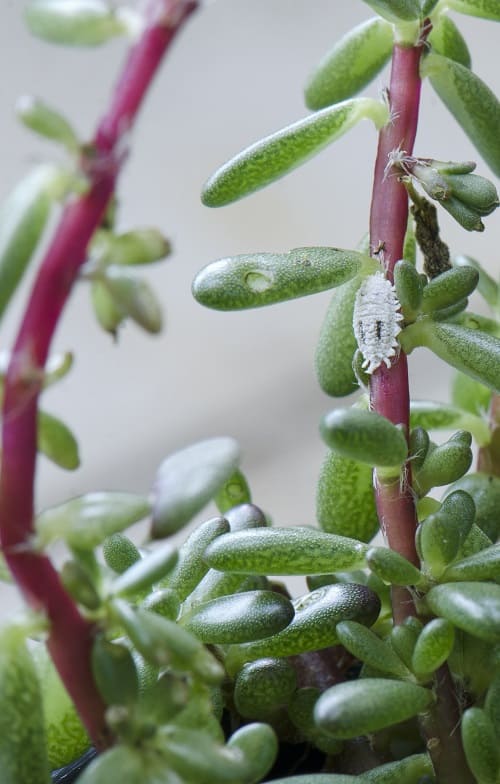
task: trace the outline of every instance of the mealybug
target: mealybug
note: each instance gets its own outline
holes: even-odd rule
[[[353,316],[353,327],[359,348],[364,358],[362,366],[368,374],[372,374],[383,362],[387,367],[391,367],[391,358],[397,355],[398,347],[397,336],[401,330],[399,323],[404,319],[399,309],[400,305],[393,287],[382,272],[377,272],[364,280],[358,291],[355,302]]]

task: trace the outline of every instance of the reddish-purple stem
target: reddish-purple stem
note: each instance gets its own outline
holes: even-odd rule
[[[403,256],[403,248],[408,216],[408,196],[404,186],[388,165],[393,152],[399,150],[412,154],[417,127],[421,82],[419,74],[419,65],[422,46],[406,47],[394,45],[389,93],[391,120],[381,131],[375,168],[370,227],[371,253],[382,259],[389,279],[393,279],[394,264]],[[409,468],[406,468],[402,483],[387,483],[375,479],[376,500],[379,519],[389,546],[415,564],[419,563],[415,547],[416,514],[410,486],[411,480]],[[402,424],[407,434],[409,429],[409,388],[406,356],[402,353],[390,369],[383,365],[373,374],[370,386],[371,408],[397,424]],[[406,591],[401,590],[393,596],[395,622],[400,622],[414,611]]]
[[[116,179],[124,156],[123,143],[166,50],[185,20],[197,6],[197,0],[154,0],[150,5],[143,33],[130,52],[115,90],[111,106],[101,121],[82,165],[89,181],[89,191],[68,204],[40,267],[14,347],[4,389],[2,436],[2,464],[0,478],[0,535],[3,551],[10,570],[30,606],[45,611],[50,621],[48,647],[61,677],[73,700],[94,743],[101,749],[110,742],[104,718],[105,707],[94,684],[89,662],[94,628],[80,613],[73,600],[63,587],[58,574],[46,556],[30,551],[34,514],[34,480],[36,467],[38,398],[45,364],[53,335],[81,265],[85,260],[88,243],[101,222],[114,191]]]

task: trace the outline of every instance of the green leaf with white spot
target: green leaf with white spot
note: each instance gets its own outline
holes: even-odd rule
[[[203,305],[219,310],[238,310],[263,306],[306,296],[339,286],[352,279],[369,260],[362,253],[334,248],[311,248],[296,248],[284,254],[265,253],[235,256],[213,262],[199,272],[194,280],[192,289],[195,299]]]
[[[325,56],[311,74],[305,88],[305,98],[308,108],[318,110],[351,97],[372,81],[388,61],[393,48],[393,34],[391,25],[377,16],[357,26],[348,32]]]
[[[381,102],[368,98],[355,98],[325,109],[295,123],[255,143],[236,156],[213,174],[206,183],[202,192],[202,201],[208,207],[218,207],[231,203],[266,186],[290,172],[344,134],[360,120],[366,118],[372,119],[378,129],[389,120],[387,107]]]

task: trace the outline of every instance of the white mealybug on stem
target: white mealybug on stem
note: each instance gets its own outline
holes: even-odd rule
[[[399,303],[392,285],[382,272],[377,272],[364,280],[358,291],[355,302],[353,316],[353,327],[359,348],[364,358],[362,366],[368,374],[372,374],[383,362],[389,369],[391,366],[391,358],[395,357],[399,348],[397,336],[401,330],[400,323],[403,319]]]

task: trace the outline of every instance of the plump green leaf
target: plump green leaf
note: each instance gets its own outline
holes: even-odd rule
[[[410,718],[427,709],[433,703],[433,694],[429,689],[407,682],[373,678],[365,678],[336,685],[327,690],[317,702],[315,712],[317,722],[322,729],[335,737],[347,739],[379,730]]]
[[[471,68],[471,59],[469,50],[466,42],[453,20],[445,14],[441,14],[433,23],[433,27],[429,36],[428,40],[433,50],[438,54],[453,60],[468,68]]]
[[[150,285],[144,280],[139,278],[132,272],[117,265],[109,265],[97,281],[106,289],[114,307],[114,312],[120,316],[120,322],[128,317],[149,333],[155,334],[161,331],[163,324],[162,313],[160,304]],[[115,333],[117,324],[104,327],[111,332]],[[96,308],[96,313],[100,312]]]
[[[429,76],[432,86],[467,134],[480,154],[496,175],[500,175],[500,148],[498,144],[497,129],[500,123],[500,104],[491,90],[468,68],[450,59],[431,53],[424,59],[422,67],[422,76]]]
[[[263,718],[268,714],[289,701],[297,687],[297,677],[295,669],[286,659],[264,658],[247,664],[242,668],[235,679],[234,690],[234,698],[236,707],[240,715],[246,718]]]
[[[366,554],[366,561],[371,570],[381,579],[385,582],[395,585],[410,586],[418,585],[422,578],[420,571],[411,563],[405,558],[397,552],[386,547],[371,547]]]
[[[418,637],[423,627],[421,622],[416,617],[409,617],[401,624],[393,626],[391,630],[389,640],[394,650],[409,670],[411,670],[413,653]]]
[[[493,390],[500,391],[500,339],[482,331],[461,326],[457,324],[437,322],[426,319],[422,320],[405,328],[398,337],[405,353],[409,353],[418,345],[425,346],[447,363]]]
[[[369,625],[375,621],[380,609],[380,600],[374,592],[362,585],[352,583],[330,585],[319,588],[294,600],[295,617],[284,630],[269,638],[231,648],[226,659],[226,665],[229,671],[238,671],[243,663],[264,657],[289,656],[328,647],[338,642],[335,627],[338,622],[344,620],[357,620],[362,623]]]
[[[462,718],[461,727],[462,739],[466,758],[469,766],[477,781],[483,784],[497,784],[500,765],[500,758],[498,750],[498,739],[493,725],[487,713],[479,707],[473,707],[466,710]]]
[[[104,0],[51,0],[31,0],[25,11],[25,19],[31,33],[49,42],[60,44],[78,46],[96,46],[104,43],[113,37],[127,33],[127,26],[123,17]]]
[[[304,774],[300,775],[270,780],[264,784],[364,784],[367,780],[359,775],[353,776],[345,774]]]
[[[373,668],[382,673],[403,679],[409,676],[410,672],[388,643],[377,636],[373,631],[354,621],[343,621],[337,625],[337,636],[340,643],[358,659]]]
[[[388,21],[396,24],[401,21],[407,21],[418,20],[421,14],[421,10],[419,0],[364,0],[367,4]]]
[[[415,474],[415,486],[420,495],[424,495],[433,487],[446,485],[457,480],[464,475],[471,465],[473,457],[471,447],[471,435],[466,431],[457,431],[448,441],[428,451],[422,467]]]
[[[357,408],[337,409],[322,417],[320,427],[322,437],[329,447],[345,457],[379,467],[394,467],[398,469],[407,458],[408,448],[404,432],[386,418],[376,412]]]
[[[358,346],[353,329],[353,312],[356,295],[363,279],[356,277],[335,291],[323,322],[315,357],[315,365],[316,373],[320,387],[327,394],[334,397],[342,397],[355,392],[358,387],[358,381],[353,369],[353,359]]]
[[[422,676],[432,673],[440,667],[447,659],[451,652],[454,642],[454,627],[450,622],[442,618],[438,618],[430,621],[423,629],[416,642],[412,658],[412,669],[417,675]]]
[[[461,560],[455,562],[446,569],[443,575],[443,581],[473,581],[494,580],[499,578],[500,572],[500,544],[494,544],[492,546]]]
[[[326,532],[349,537],[365,542],[370,541],[379,529],[373,489],[372,468],[366,464],[342,456],[329,450],[323,463],[318,483],[316,501],[317,519],[320,526]]]
[[[477,472],[463,477],[453,484],[451,491],[461,490],[468,494],[473,500],[475,507],[475,516],[474,521],[486,534],[492,541],[496,541],[500,533],[500,521],[498,511],[500,504],[500,478],[487,473]]]
[[[240,455],[238,444],[231,438],[221,437],[198,442],[171,455],[164,460],[158,470],[153,491],[154,495],[152,534],[153,538],[159,538],[172,534],[183,526],[210,501],[234,472],[238,466]]]
[[[500,737],[500,673],[497,672],[493,678],[489,686],[484,704],[485,710],[493,724],[497,738]]]
[[[214,173],[206,183],[202,192],[202,201],[206,206],[215,207],[223,206],[246,196],[280,178],[297,167],[341,136],[360,120],[366,118],[371,118],[379,129],[388,121],[388,109],[381,102],[366,98],[355,98],[325,109],[295,123],[257,142],[240,153]]]
[[[453,405],[476,416],[483,417],[488,410],[491,401],[492,391],[478,382],[463,373],[456,371],[453,376],[451,392],[451,401]]]
[[[103,555],[107,566],[119,575],[125,572],[128,568],[141,559],[140,552],[132,541],[126,536],[120,533],[116,533],[105,539],[103,543]]]
[[[41,691],[46,731],[47,750],[50,769],[57,769],[66,765],[81,756],[90,746],[91,742],[72,701],[67,692],[56,670],[44,643],[32,642],[30,646],[30,652],[33,658],[37,676]]]
[[[342,742],[332,738],[318,728],[317,727],[314,720],[314,710],[315,704],[321,693],[319,689],[314,687],[304,687],[297,690],[290,699],[287,708],[289,718],[295,727],[297,727],[306,740],[325,754],[338,754],[342,749]]]
[[[111,583],[108,590],[111,595],[135,595],[157,583],[176,566],[178,558],[178,552],[169,544],[162,545],[131,565],[115,579]]]
[[[227,750],[236,752],[243,757],[246,769],[242,779],[244,784],[256,784],[271,768],[278,754],[278,741],[272,728],[266,724],[254,723],[244,726],[231,735],[227,744]]]
[[[471,294],[477,286],[479,279],[479,273],[475,268],[467,266],[461,266],[452,268],[433,278],[423,289],[422,302],[422,310],[427,313],[446,308]]]
[[[305,98],[308,108],[317,110],[351,97],[372,81],[388,60],[391,54],[393,43],[392,26],[382,19],[376,17],[361,24],[351,30],[326,54],[310,76],[305,88]]]
[[[92,651],[92,670],[95,682],[103,698],[107,705],[115,705],[132,706],[136,701],[139,694],[139,682],[135,664],[130,650],[123,643],[107,641],[103,636],[99,636],[95,639]]]
[[[54,184],[61,175],[56,167],[44,164],[37,167],[18,184],[0,208],[0,317],[2,316],[24,273],[37,247],[49,216],[52,200],[51,196]]]
[[[460,629],[487,642],[496,643],[500,641],[500,586],[495,584],[476,582],[451,582],[433,587],[426,596],[428,606],[433,613],[448,620]]]
[[[178,560],[172,571],[161,581],[162,587],[172,588],[182,602],[195,589],[207,572],[209,568],[203,557],[205,550],[210,543],[219,536],[229,531],[229,524],[223,517],[217,517],[209,520],[197,527],[180,547]]]
[[[90,288],[92,306],[98,323],[103,330],[115,337],[119,327],[125,319],[123,312],[117,306],[111,294],[101,280],[93,280]]]
[[[63,539],[71,546],[81,549],[92,549],[102,543],[104,539],[114,533],[119,532],[149,515],[151,508],[148,499],[143,496],[118,492],[94,492],[77,497],[58,506],[47,509],[36,518],[35,525],[37,546],[43,547],[58,539]]]
[[[77,560],[69,560],[64,563],[60,573],[62,582],[67,591],[78,603],[91,610],[97,610],[100,606],[102,601],[94,581],[87,570]]]
[[[230,530],[232,532],[249,529],[266,527],[270,524],[264,512],[254,504],[243,503],[228,510],[224,515],[225,518],[229,524]]]
[[[499,0],[449,0],[448,4],[450,8],[460,13],[492,20],[500,21],[500,4]]]
[[[31,96],[23,96],[17,101],[16,112],[18,117],[24,125],[44,137],[61,144],[72,152],[77,152],[79,145],[79,139],[70,124],[64,116],[38,98]]]
[[[357,274],[366,258],[358,252],[332,248],[313,248],[297,248],[285,254],[263,253],[237,256],[213,262],[199,272],[194,281],[192,289],[195,299],[203,305],[219,310],[237,310],[264,306],[312,294],[342,285]]]
[[[150,264],[165,258],[171,251],[170,243],[158,229],[152,228],[142,228],[116,235],[108,231],[100,230],[94,238],[91,248],[92,257],[96,259],[98,266],[112,264],[126,266],[140,266]]]
[[[162,768],[165,764],[165,760],[156,753],[151,754],[147,748],[120,744],[97,756],[83,772],[79,777],[79,784],[109,784],[115,778],[128,784],[158,784],[162,779]],[[178,779],[164,779],[165,784],[178,784]]]
[[[290,601],[284,596],[272,591],[247,591],[226,596],[198,605],[188,613],[181,617],[181,624],[203,642],[214,644],[227,644],[242,643],[269,637],[279,632],[289,624],[295,613]]]
[[[418,400],[411,402],[410,411],[410,422],[412,428],[419,427],[428,430],[443,429],[450,430],[458,428],[471,432],[480,447],[490,442],[490,433],[488,425],[483,418],[466,411],[453,405],[434,401]]]
[[[428,780],[430,784],[434,777],[434,769],[430,757],[426,754],[415,754],[394,762],[390,762],[375,768],[362,774],[367,784],[423,784]]]
[[[74,470],[78,468],[80,463],[78,444],[74,436],[67,426],[59,419],[43,411],[38,411],[38,450],[60,467],[69,470]]]
[[[0,637],[0,698],[2,709],[0,713],[0,765],[2,784],[49,784],[50,780],[41,692],[34,663],[26,647],[25,634],[23,628],[12,626],[2,626]]]
[[[208,683],[219,683],[223,674],[221,667],[209,651],[194,636],[174,622],[157,614],[141,608],[133,608],[121,599],[114,599],[112,605],[115,615],[139,653],[148,661],[160,667],[170,666],[177,670],[192,672]]]
[[[394,283],[396,294],[406,321],[413,321],[419,313],[422,301],[423,289],[422,279],[415,267],[414,263],[401,258],[396,264],[394,270]]]
[[[228,479],[214,498],[215,503],[221,514],[224,514],[234,507],[243,504],[251,504],[251,492],[247,481],[243,473],[238,469]]]
[[[252,529],[225,534],[214,540],[206,549],[205,560],[214,569],[244,574],[279,575],[292,575],[327,574],[335,570],[352,569],[364,566],[364,560],[367,546],[356,540],[303,527],[279,528],[278,527]]]

